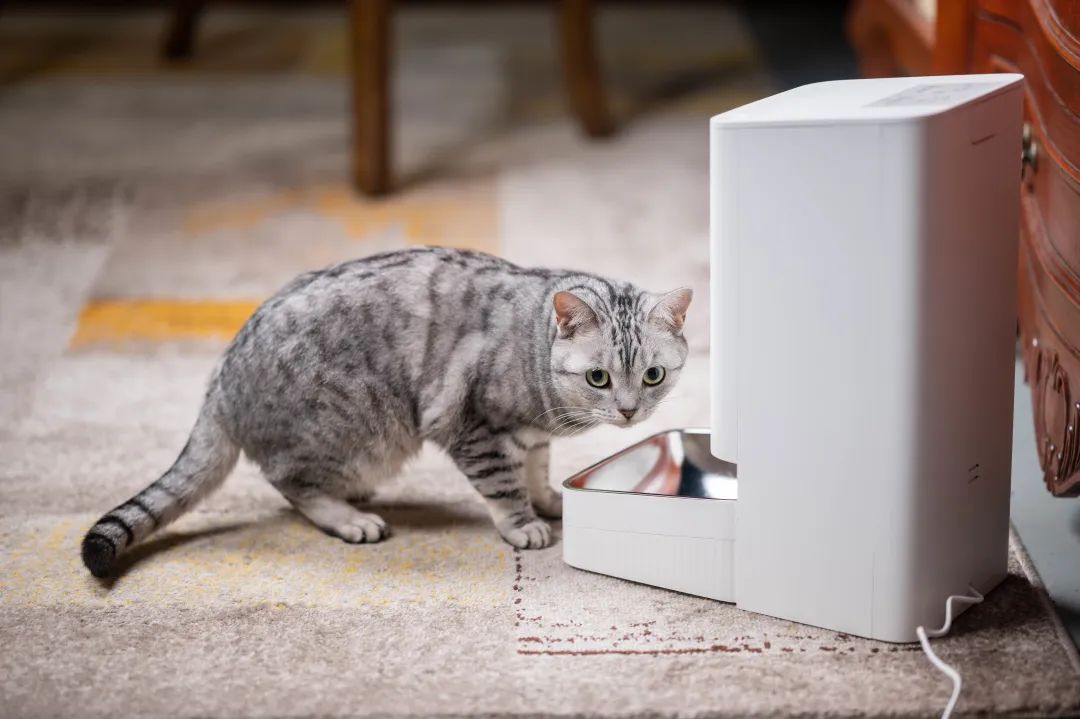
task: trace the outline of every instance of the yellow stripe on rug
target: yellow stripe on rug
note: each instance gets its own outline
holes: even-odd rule
[[[231,339],[259,305],[259,300],[238,300],[218,301],[200,300],[107,299],[88,301],[81,313],[70,346],[76,348],[99,344],[196,340]]]
[[[483,251],[494,254],[498,252],[499,223],[495,186],[489,180],[463,180],[453,186],[429,187],[375,200],[359,196],[352,188],[344,185],[322,185],[294,188],[243,199],[229,198],[200,204],[189,211],[184,222],[184,231],[189,238],[223,232],[250,232],[261,223],[276,221],[284,214],[295,213],[317,216],[337,223],[348,238],[362,241],[381,230],[398,226],[408,245],[433,245]]]
[[[391,512],[390,519],[400,531],[388,542],[359,546],[329,538],[295,514],[275,509],[241,512],[194,512],[180,519],[176,525],[151,539],[121,561],[123,576],[110,586],[94,580],[80,564],[79,542],[96,517],[89,515],[40,515],[0,518],[0,535],[3,539],[4,571],[0,573],[0,608],[50,606],[120,608],[134,605],[196,607],[310,606],[329,609],[392,606],[474,607],[491,612],[511,605],[513,578],[513,550],[500,539],[482,513],[456,514],[452,508],[436,507]]]
[[[486,181],[464,181],[453,187],[431,187],[378,200],[359,197],[345,185],[320,185],[268,193],[243,200],[229,199],[206,203],[189,210],[182,229],[188,237],[211,236],[217,233],[251,232],[260,223],[277,221],[286,213],[304,213],[336,221],[346,237],[361,242],[385,228],[401,227],[405,245],[433,245],[498,253],[498,216],[493,183]],[[217,300],[133,299],[112,298],[92,300],[84,307],[70,345],[74,348],[105,344],[231,339],[260,303],[255,300]]]

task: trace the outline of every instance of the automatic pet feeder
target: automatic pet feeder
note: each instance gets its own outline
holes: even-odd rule
[[[1007,573],[1018,222],[1017,152],[1021,130],[1022,76],[1005,74],[828,82],[795,89],[716,116],[711,120],[711,430],[672,431],[656,435],[565,481],[563,557],[572,566],[728,602],[752,611],[874,639],[905,643],[916,639],[916,627],[942,624],[948,596],[990,591]]]

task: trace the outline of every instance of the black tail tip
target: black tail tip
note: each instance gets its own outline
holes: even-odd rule
[[[82,560],[92,575],[98,578],[104,578],[108,576],[116,558],[116,549],[113,543],[105,536],[94,534],[88,534],[84,539],[82,545]]]

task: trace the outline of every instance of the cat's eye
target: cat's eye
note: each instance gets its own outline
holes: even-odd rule
[[[587,382],[592,386],[596,388],[605,388],[610,386],[610,377],[608,371],[597,368],[587,371],[585,374]]]
[[[666,373],[665,369],[663,367],[655,366],[647,369],[643,376],[643,381],[646,385],[653,386],[660,384],[665,379]]]

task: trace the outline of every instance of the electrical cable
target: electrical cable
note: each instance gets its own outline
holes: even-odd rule
[[[952,595],[947,598],[945,623],[941,628],[934,630],[927,630],[921,625],[916,628],[916,634],[923,650],[927,657],[934,666],[951,680],[953,684],[952,694],[942,714],[942,719],[948,719],[953,711],[961,693],[962,685],[962,679],[960,673],[953,667],[941,660],[931,648],[928,637],[940,637],[945,635],[950,631],[953,619],[953,605],[954,601],[966,604],[977,604],[983,602],[984,596],[969,585],[972,596],[962,595]]]

